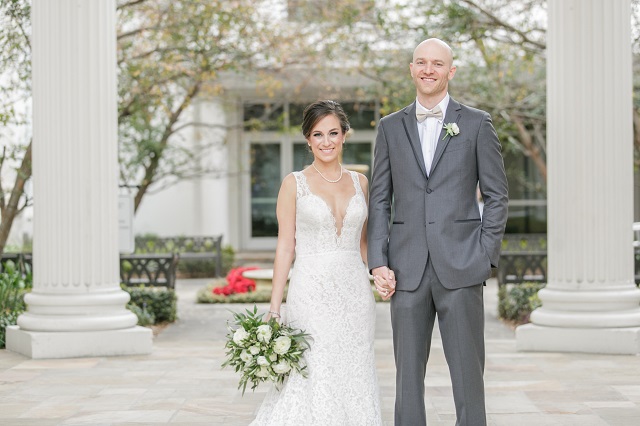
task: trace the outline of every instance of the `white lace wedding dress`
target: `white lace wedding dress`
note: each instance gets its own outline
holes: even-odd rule
[[[310,191],[303,173],[294,172],[297,183],[296,222],[296,259],[290,281],[285,310],[285,321],[293,327],[303,329],[312,336],[311,348],[305,354],[308,372],[307,379],[294,372],[280,391],[270,389],[252,425],[257,426],[310,425],[335,426],[382,425],[374,353],[375,304],[366,268],[359,253],[362,227],[367,215],[366,202],[356,173],[349,172],[355,188],[355,194],[348,203],[340,235],[337,229],[334,216],[324,200]]]

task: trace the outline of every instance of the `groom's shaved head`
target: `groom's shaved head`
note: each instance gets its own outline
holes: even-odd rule
[[[430,38],[425,40],[418,44],[414,50],[413,55],[413,60],[415,61],[417,53],[418,53],[428,46],[432,46],[436,45],[446,50],[447,57],[450,67],[453,63],[453,51],[451,47],[445,42],[439,39],[435,38]]]

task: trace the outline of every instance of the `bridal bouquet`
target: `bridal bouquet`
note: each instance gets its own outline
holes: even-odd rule
[[[308,349],[310,336],[302,331],[277,322],[274,317],[265,322],[262,314],[259,315],[256,305],[252,311],[247,308],[246,313],[234,313],[234,321],[228,325],[227,341],[225,345],[227,359],[221,367],[231,366],[241,374],[238,388],[242,388],[243,396],[249,382],[253,391],[261,382],[272,381],[278,388],[293,369],[306,377],[307,372],[302,357],[303,353]]]

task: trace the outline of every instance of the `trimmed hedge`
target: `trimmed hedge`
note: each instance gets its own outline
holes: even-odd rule
[[[29,268],[25,277],[11,261],[10,261],[4,264],[4,269],[0,276],[0,349],[5,348],[6,328],[11,325],[16,325],[18,316],[26,310],[26,306],[24,302],[24,295],[32,286],[32,276]]]
[[[139,325],[150,325],[167,322],[174,322],[177,318],[177,296],[174,290],[161,287],[146,287],[143,285],[135,287],[120,286],[131,295],[131,300],[126,307],[138,316]]]
[[[538,296],[538,291],[543,288],[546,284],[533,282],[524,282],[526,283],[511,285],[500,285],[498,291],[498,317],[502,319],[513,323],[517,325],[528,323],[532,311],[541,306],[541,302]]]
[[[206,278],[215,276],[215,261],[199,260],[194,260],[180,259],[177,266],[177,271],[181,277],[188,278]],[[222,271],[220,271],[221,276],[226,276],[233,267],[235,260],[235,252],[232,246],[227,245],[222,247]]]
[[[244,293],[237,293],[229,295],[219,295],[213,293],[213,288],[220,287],[227,285],[226,279],[220,278],[212,281],[204,287],[199,289],[197,293],[196,299],[198,303],[269,303],[271,296],[271,289],[258,289],[255,291]],[[287,288],[285,288],[283,303],[286,301]]]
[[[214,288],[223,286],[227,283],[224,278],[214,280],[205,286],[198,290],[196,298],[198,303],[269,303],[271,296],[271,289],[261,289],[259,288],[253,292],[232,294],[227,296],[214,294],[213,291]],[[372,285],[372,289],[376,302],[385,302],[375,290],[375,289]],[[283,303],[285,303],[287,294],[288,287],[287,285],[284,292]]]

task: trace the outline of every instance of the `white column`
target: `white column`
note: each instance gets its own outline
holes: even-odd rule
[[[630,0],[549,0],[549,22],[547,36],[547,50],[548,276],[548,286],[539,293],[543,306],[532,313],[532,323],[518,328],[516,332],[518,350],[640,354],[640,292],[634,283],[634,274],[631,224],[633,220],[632,74],[631,59]]]
[[[136,316],[125,308],[130,296],[119,288],[118,220],[117,207],[118,181],[117,132],[116,29],[116,0],[34,0],[32,5],[33,129],[34,240],[33,248],[34,290],[25,297],[29,310],[18,318],[18,325],[7,330],[7,349],[35,358],[56,358],[147,353],[151,352],[152,330],[136,326]]]

